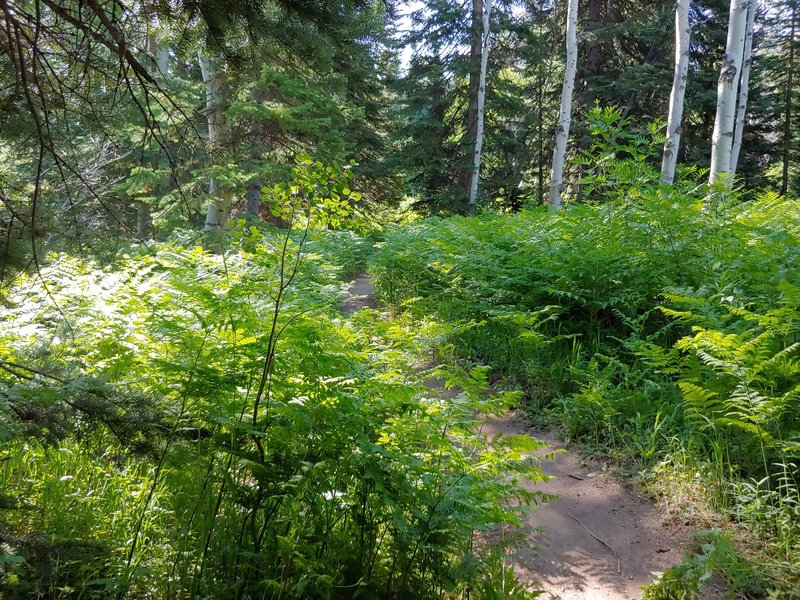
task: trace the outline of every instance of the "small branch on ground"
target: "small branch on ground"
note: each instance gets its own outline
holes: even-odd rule
[[[609,549],[614,555],[617,559],[617,573],[621,575],[621,559],[617,551],[606,542],[600,538],[592,532],[576,517],[571,513],[567,510],[567,514],[574,520],[592,537],[596,540],[601,543]]]

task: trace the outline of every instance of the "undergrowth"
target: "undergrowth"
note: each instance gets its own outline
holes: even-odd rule
[[[307,205],[325,190],[342,188],[309,163],[285,193],[287,230],[279,231],[238,223],[226,240],[215,235],[210,253],[191,232],[148,248],[133,247],[108,265],[64,254],[49,256],[38,272],[20,276],[2,292],[5,315],[0,341],[0,595],[4,598],[498,598],[493,581],[508,583],[510,599],[530,596],[515,583],[498,549],[475,546],[478,533],[518,525],[524,512],[544,498],[519,486],[520,479],[541,480],[544,473],[526,457],[537,444],[525,435],[489,439],[480,430],[480,414],[499,414],[518,399],[513,393],[488,394],[487,368],[438,368],[451,384],[464,390],[454,398],[442,399],[423,386],[428,370],[416,360],[447,333],[447,326],[406,316],[389,321],[369,309],[343,317],[338,308],[346,292],[343,276],[357,269],[370,245],[354,234],[315,228],[313,220],[331,209],[323,202]]]
[[[573,205],[557,214],[538,208],[514,214],[426,220],[392,228],[370,262],[379,295],[397,311],[444,321],[453,327],[449,340],[460,355],[492,367],[492,376],[522,389],[532,418],[554,424],[590,451],[617,457],[625,467],[650,480],[661,478],[651,489],[666,489],[683,480],[708,494],[707,503],[732,524],[753,571],[766,578],[764,594],[789,598],[800,590],[796,558],[800,553],[800,519],[797,510],[800,443],[800,207],[796,201],[767,194],[745,202],[736,192],[693,184],[686,176],[676,187],[660,186],[646,163],[604,164],[602,186],[589,179],[591,190],[613,190],[613,195],[594,205]]]

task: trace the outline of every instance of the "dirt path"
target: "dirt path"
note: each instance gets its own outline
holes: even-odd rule
[[[680,561],[683,547],[689,540],[691,529],[675,525],[665,526],[654,504],[634,489],[626,487],[605,472],[601,462],[583,459],[573,451],[555,453],[553,460],[542,459],[542,468],[555,478],[548,482],[530,486],[558,497],[535,510],[528,517],[525,535],[529,544],[518,549],[514,555],[515,569],[520,580],[527,583],[539,582],[536,588],[544,590],[543,600],[632,600],[642,598],[641,586],[650,582],[650,572],[663,570]],[[529,430],[521,419],[511,415],[506,419],[486,423],[487,433],[529,434],[549,444],[542,454],[564,449],[550,432]],[[344,314],[375,305],[372,287],[366,275],[361,274],[351,279],[350,297],[341,306]],[[432,379],[425,383],[431,389],[441,388],[442,382]],[[451,391],[443,391],[443,395],[452,395]]]
[[[625,600],[642,598],[641,586],[650,582],[650,573],[663,570],[680,561],[683,546],[687,544],[691,532],[689,528],[674,524],[666,526],[653,503],[636,490],[625,486],[603,470],[603,462],[583,459],[574,451],[556,453],[553,460],[542,460],[542,469],[556,479],[530,487],[559,497],[533,511],[527,521],[528,537],[533,547],[517,549],[515,556],[517,573],[521,580],[528,582],[538,581],[545,600]],[[520,420],[512,416],[505,420],[486,424],[489,431],[511,434],[528,433],[549,444],[541,453],[563,450],[563,445],[548,432],[528,430]]]
[[[348,298],[341,304],[341,313],[348,314],[363,308],[372,308],[377,304],[374,295],[374,287],[367,276],[362,273],[348,278],[347,283],[350,283],[349,294]]]

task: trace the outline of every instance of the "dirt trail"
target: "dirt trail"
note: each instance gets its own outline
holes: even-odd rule
[[[688,542],[692,530],[675,524],[665,525],[654,504],[634,489],[624,486],[605,471],[602,462],[583,459],[574,451],[563,451],[564,447],[550,432],[528,429],[521,418],[511,415],[505,419],[486,423],[487,433],[530,434],[549,445],[540,451],[541,455],[556,451],[552,460],[542,458],[542,468],[555,479],[537,485],[528,484],[528,489],[545,491],[558,497],[533,511],[527,519],[525,535],[529,543],[514,552],[515,569],[520,580],[527,583],[539,582],[535,587],[544,590],[543,600],[634,600],[642,597],[641,586],[650,582],[650,572],[661,571],[680,561],[683,548]],[[365,274],[351,278],[350,296],[341,308],[344,313],[375,306],[372,286]],[[453,390],[443,390],[442,382],[432,379],[425,383],[432,390],[441,390],[442,395],[453,395]]]
[[[666,526],[653,503],[632,487],[626,487],[603,470],[604,465],[601,461],[584,460],[574,451],[555,453],[553,460],[542,460],[542,470],[556,478],[547,482],[527,487],[559,496],[533,511],[527,519],[528,538],[534,546],[520,548],[515,552],[516,571],[521,580],[528,582],[538,581],[545,600],[626,600],[642,598],[641,586],[650,582],[650,573],[663,570],[680,561],[683,547],[689,542],[690,528],[674,524]],[[506,420],[487,423],[488,431],[510,434],[528,433],[549,444],[541,453],[563,450],[563,445],[548,432],[528,430],[520,420],[511,416]]]
[[[347,279],[347,283],[351,284],[348,291],[349,295],[345,301],[341,304],[341,312],[345,315],[364,308],[375,308],[376,302],[374,295],[374,287],[366,274],[358,274]]]

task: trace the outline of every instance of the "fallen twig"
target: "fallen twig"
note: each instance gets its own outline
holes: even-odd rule
[[[617,559],[617,573],[621,575],[621,559],[619,555],[615,549],[588,529],[580,520],[568,511],[567,510],[567,514],[581,526],[589,535],[612,551],[612,552]]]

